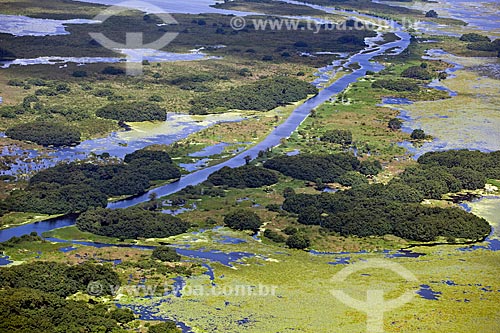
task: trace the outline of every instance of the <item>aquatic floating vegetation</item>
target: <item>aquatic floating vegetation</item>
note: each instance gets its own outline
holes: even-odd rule
[[[3,147],[1,154],[7,156],[19,156],[11,166],[11,170],[1,170],[0,174],[15,175],[30,174],[54,166],[60,162],[68,162],[85,159],[89,153],[100,154],[107,152],[113,157],[123,158],[125,155],[153,144],[170,144],[185,138],[194,133],[216,124],[226,122],[237,122],[244,119],[239,115],[213,115],[205,117],[202,123],[197,122],[191,115],[179,114],[168,112],[166,121],[150,124],[133,126],[134,130],[123,132],[114,132],[105,138],[87,140],[74,147],[63,147],[46,150],[42,152],[22,149],[15,146]],[[189,171],[195,171],[204,163],[208,162],[208,159],[196,162],[192,167],[188,164],[179,164]],[[4,137],[4,133],[0,132],[0,137]],[[143,125],[148,127],[143,129]]]
[[[195,210],[197,207],[196,203],[194,203],[190,206],[192,207],[181,207],[179,208],[162,210],[161,213],[168,214],[175,216],[185,212],[187,212]]]
[[[215,250],[206,251],[185,249],[177,249],[177,253],[181,255],[193,258],[211,260],[209,261],[218,262],[229,267],[235,267],[231,264],[236,263],[241,263],[241,260],[245,258],[255,257],[255,254],[244,252],[235,252],[225,253],[221,251]]]
[[[210,159],[206,158],[202,159],[201,159],[193,163],[179,163],[179,167],[180,167],[188,171],[188,172],[192,172],[198,170],[207,166]]]

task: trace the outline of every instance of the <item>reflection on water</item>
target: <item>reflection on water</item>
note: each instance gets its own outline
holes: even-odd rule
[[[433,291],[431,287],[429,285],[424,284],[420,285],[421,288],[417,292],[418,295],[427,300],[439,300],[439,295],[443,294],[441,292]]]
[[[65,29],[65,25],[72,24],[91,24],[100,23],[99,21],[82,19],[60,20],[47,19],[33,18],[24,16],[0,14],[0,33],[11,34],[15,36],[39,36],[62,35],[66,35],[70,33]]]
[[[20,177],[26,177],[33,173],[55,165],[58,163],[84,159],[91,153],[98,155],[107,152],[113,157],[123,158],[127,154],[153,144],[171,144],[203,129],[219,123],[240,121],[243,119],[239,113],[228,113],[219,115],[199,116],[193,116],[184,114],[168,113],[166,122],[147,122],[130,124],[132,130],[112,133],[108,137],[83,141],[80,145],[72,147],[64,147],[49,149],[45,152],[23,149],[14,146],[4,147],[2,151],[2,156],[12,156],[17,157],[15,163],[10,165],[12,169],[0,171],[0,174],[13,175]]]
[[[285,138],[289,137],[310,113],[312,109],[324,103],[343,90],[349,85],[365,75],[368,70],[377,72],[385,67],[371,59],[394,49],[401,50],[408,47],[410,40],[410,35],[402,31],[399,25],[393,22],[393,26],[397,29],[394,33],[398,37],[397,41],[391,42],[376,46],[371,43],[363,51],[376,49],[376,51],[367,53],[362,51],[351,56],[344,65],[346,68],[356,63],[356,67],[327,87],[322,90],[315,96],[309,99],[295,109],[287,119],[277,127],[263,140],[244,152],[224,162],[183,176],[179,181],[156,188],[142,195],[117,202],[109,203],[107,207],[112,209],[129,207],[149,200],[150,194],[155,193],[160,197],[177,192],[189,185],[196,185],[206,180],[209,175],[225,166],[236,167],[244,165],[246,155],[253,159],[258,157],[259,152],[278,145]],[[35,231],[32,224],[0,231],[0,240],[6,240],[15,235],[19,236]],[[71,225],[75,223],[74,217],[60,219],[62,224]],[[40,222],[46,230],[53,230],[57,226],[51,226],[49,221]],[[229,257],[230,260],[235,256],[239,259],[239,255],[248,256],[247,254],[232,253]],[[189,251],[183,249],[177,251]],[[105,151],[109,150],[107,146]]]
[[[14,65],[26,66],[33,65],[64,65],[68,63],[75,63],[81,66],[86,64],[99,63],[137,62],[139,63],[145,60],[153,62],[167,62],[188,61],[192,61],[218,58],[216,57],[207,57],[207,55],[194,49],[191,53],[177,53],[167,52],[150,49],[121,49],[116,52],[118,52],[127,56],[127,58],[117,57],[68,57],[46,56],[28,59],[17,59],[10,61],[6,61],[0,62],[0,68],[8,68]]]

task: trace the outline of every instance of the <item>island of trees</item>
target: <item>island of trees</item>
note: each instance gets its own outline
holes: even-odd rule
[[[164,238],[186,232],[189,228],[189,224],[174,216],[146,210],[140,208],[132,207],[133,208],[119,209],[114,210],[102,208],[92,209],[85,212],[78,217],[76,224],[79,230],[90,232],[99,235],[124,239],[153,238]]]
[[[208,177],[208,182],[209,182],[216,186],[224,186],[236,188],[255,188],[274,184],[278,182],[278,175],[276,172],[257,166],[247,165],[242,167],[234,168],[224,167],[218,171],[215,172]]]
[[[93,207],[106,207],[108,197],[127,195],[135,195],[143,193],[150,187],[152,181],[164,181],[179,178],[181,174],[177,166],[175,166],[167,153],[159,151],[140,150],[130,154],[126,155],[123,163],[114,161],[102,161],[102,163],[89,163],[84,161],[62,164],[43,170],[31,178],[26,189],[12,191],[3,203],[5,211],[35,212],[49,214],[81,212]]]
[[[375,161],[366,161],[360,162],[356,157],[349,153],[338,153],[329,155],[300,154],[293,156],[279,156],[269,160],[264,163],[264,167],[278,171],[288,176],[298,179],[313,181],[332,182],[338,181],[340,177],[349,172],[358,171],[366,175],[376,175],[381,169],[380,163]]]
[[[393,179],[388,185],[376,184],[358,186],[346,191],[334,193],[310,194],[291,194],[287,196],[283,205],[284,210],[298,214],[298,222],[307,225],[318,225],[346,236],[350,235],[365,236],[393,234],[406,239],[420,241],[433,241],[440,236],[452,241],[456,239],[480,240],[489,234],[491,228],[487,221],[457,208],[442,208],[425,206],[420,203],[424,199],[441,199],[444,194],[465,189],[471,190],[484,187],[487,178],[499,179],[500,175],[500,152],[484,153],[477,151],[460,150],[454,151],[426,153],[418,159],[418,165],[406,169],[400,176]],[[304,160],[303,170],[307,170],[312,167]],[[299,173],[292,173],[297,177],[305,177]]]
[[[96,116],[103,118],[121,121],[137,122],[148,121],[166,121],[166,110],[154,103],[144,102],[119,102],[115,103],[109,104],[101,108],[96,111]]]
[[[233,88],[227,91],[220,91],[209,93],[205,95],[197,97],[191,101],[192,107],[190,111],[193,114],[203,114],[212,113],[220,111],[227,111],[228,109],[249,110],[267,111],[271,109],[307,98],[308,95],[317,93],[318,89],[309,83],[296,78],[281,76],[273,78],[262,79],[254,83],[238,87]]]
[[[25,123],[16,125],[8,129],[5,134],[9,137],[16,140],[33,142],[43,146],[67,146],[77,144],[80,142],[81,134],[78,130],[69,125],[61,123],[40,121],[34,121],[36,122]]]

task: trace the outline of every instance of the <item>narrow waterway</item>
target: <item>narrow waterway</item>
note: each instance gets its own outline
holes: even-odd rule
[[[407,33],[400,30],[395,32],[400,39],[396,41],[378,45],[371,44],[367,48],[352,56],[343,67],[347,67],[352,64],[358,64],[359,68],[350,73],[345,75],[327,87],[295,109],[286,121],[274,129],[266,138],[256,145],[223,163],[194,172],[183,177],[177,182],[159,187],[136,197],[107,204],[110,209],[130,207],[149,200],[150,194],[155,193],[160,197],[175,193],[190,185],[196,185],[206,180],[210,174],[226,166],[237,167],[245,164],[245,157],[249,156],[253,159],[257,157],[259,151],[274,147],[280,144],[281,139],[289,137],[307,117],[311,110],[327,101],[340,92],[347,88],[347,86],[366,74],[366,71],[379,71],[383,69],[383,65],[371,61],[374,57],[384,54],[388,50],[392,53],[394,49],[403,50],[409,45],[411,35]],[[63,217],[17,227],[0,231],[0,241],[5,241],[14,236],[20,236],[34,231],[39,233],[74,224],[76,219],[73,215]]]

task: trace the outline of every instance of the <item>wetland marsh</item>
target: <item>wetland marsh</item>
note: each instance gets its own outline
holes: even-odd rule
[[[213,7],[213,1],[149,2],[157,8],[176,14],[191,31],[171,49],[177,53],[200,47],[194,34],[201,32],[221,48],[205,48],[208,60],[188,62],[164,62],[156,58],[145,63],[143,78],[106,74],[106,64],[12,66],[0,70],[1,130],[44,117],[69,124],[81,132],[83,141],[72,147],[43,147],[1,136],[2,161],[12,168],[4,170],[1,199],[42,188],[49,194],[57,187],[91,182],[91,172],[61,178],[54,165],[79,160],[75,165],[94,165],[101,177],[112,169],[132,167],[155,173],[140,163],[167,163],[183,173],[180,179],[149,182],[149,188],[136,195],[108,196],[107,207],[55,217],[31,212],[9,212],[2,217],[9,228],[0,230],[0,275],[8,282],[11,271],[29,275],[27,286],[49,298],[50,272],[45,287],[26,267],[42,271],[53,262],[65,265],[70,278],[72,269],[99,267],[94,273],[119,282],[118,286],[91,280],[87,288],[74,290],[65,302],[78,299],[84,307],[97,310],[96,303],[107,309],[107,331],[153,332],[158,324],[170,325],[171,332],[365,332],[369,315],[348,306],[332,295],[333,288],[362,301],[375,289],[382,292],[386,301],[407,294],[412,299],[398,308],[386,311],[380,324],[383,332],[497,332],[500,328],[500,266],[498,209],[500,194],[497,167],[500,117],[499,82],[492,69],[499,64],[492,52],[468,51],[466,43],[450,35],[473,31],[496,36],[494,4],[481,3],[479,12],[472,14],[466,5],[444,0],[437,4],[358,0],[328,9],[324,0],[308,0],[303,3],[241,0]],[[426,9],[438,6],[440,18],[430,20],[440,25],[438,30],[409,31],[393,22],[393,33],[366,31],[357,35],[364,43],[340,46],[325,35],[312,37],[305,48],[304,35],[263,34],[263,41],[251,47],[227,32],[214,34],[206,26],[215,27],[232,15],[308,15],[342,21],[354,17],[377,20],[367,14],[386,14],[396,20],[405,15],[422,20]],[[282,74],[315,84],[319,93],[266,110],[219,107],[209,115],[188,115],[195,99],[231,93]],[[72,38],[87,31],[86,24],[65,28],[61,22],[74,18],[67,8],[80,18],[90,19],[104,5],[114,5],[114,0],[66,2],[58,8],[56,0],[27,7],[26,16],[57,20],[29,38],[64,38],[63,54]],[[166,121],[123,122],[95,116],[100,107],[122,101],[147,101],[166,110]],[[99,220],[111,209],[138,228],[154,227],[152,220],[162,215],[190,227],[168,237],[126,237],[130,228],[114,228],[119,219]],[[23,297],[18,285],[1,285],[6,300]],[[228,217],[237,212],[257,225],[231,224]],[[119,19],[128,23],[144,20],[141,12],[130,12]],[[400,220],[409,230],[394,225],[394,232],[378,234],[378,229]],[[20,9],[0,3],[0,13],[17,16]],[[8,36],[6,45],[23,54],[28,50]],[[412,278],[391,274],[390,266],[411,272]],[[18,327],[8,315],[0,323],[14,332]],[[38,40],[29,52],[48,57]],[[116,308],[131,310],[132,317],[113,316]],[[64,91],[55,95],[35,94],[35,89]],[[325,175],[322,158],[330,162],[324,167],[340,176]],[[412,135],[417,128],[425,133],[419,140]],[[479,237],[474,227],[492,231]],[[337,278],[351,269],[355,271],[342,281]],[[261,35],[248,32],[250,44]],[[171,257],[154,257],[160,249]],[[136,25],[150,30],[146,19]],[[357,219],[366,225],[356,233]],[[302,43],[291,47],[288,42],[299,39]],[[393,222],[382,221],[389,211]],[[376,265],[356,271],[356,267],[372,264]],[[19,33],[34,34],[17,26]],[[457,19],[471,24],[463,28]],[[77,51],[86,54],[88,44]],[[141,5],[135,10],[152,10]],[[15,113],[22,104],[25,112]]]

